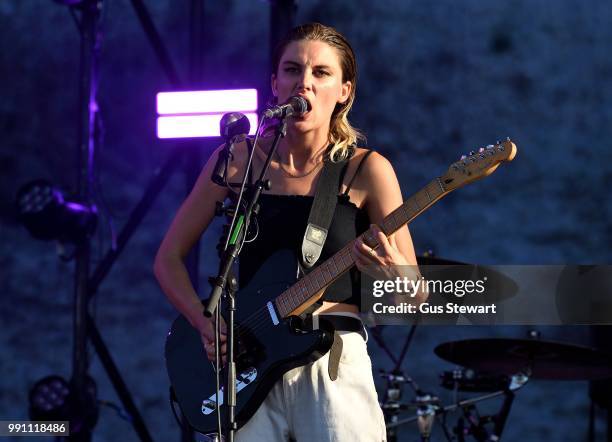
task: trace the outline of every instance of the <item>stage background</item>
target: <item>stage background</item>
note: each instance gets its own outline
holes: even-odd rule
[[[612,259],[611,201],[612,65],[609,50],[612,39],[612,5],[604,1],[402,1],[370,2],[301,0],[298,7],[297,22],[316,20],[338,27],[351,41],[358,56],[359,80],[352,121],[368,134],[368,143],[392,161],[406,198],[442,172],[462,154],[510,135],[520,149],[517,158],[490,177],[452,194],[420,217],[410,227],[418,254],[430,248],[439,256],[473,263],[517,264],[610,263]],[[0,419],[26,419],[28,388],[39,378],[53,373],[70,376],[73,265],[59,260],[53,243],[36,242],[16,221],[13,203],[16,190],[30,179],[45,177],[71,190],[76,180],[76,139],[79,39],[68,9],[50,1],[3,0],[0,4],[0,320]],[[171,149],[186,147],[155,139],[155,92],[170,88],[127,0],[106,1],[99,98],[105,139],[97,154],[97,201],[103,215],[94,243],[93,268],[110,246],[109,219],[120,229],[154,172]],[[184,175],[176,173],[162,192],[94,299],[96,322],[156,441],[178,440],[178,432],[168,405],[168,386],[163,357],[164,336],[175,313],[153,280],[152,261],[159,242],[186,191]],[[228,1],[206,3],[208,34],[202,88],[250,86],[268,92],[269,3],[261,1]],[[585,441],[588,415],[588,383],[533,381],[518,393],[505,431],[505,440]],[[450,398],[437,384],[438,373],[453,366],[434,356],[433,349],[440,342],[467,337],[526,337],[526,327],[421,327],[403,367],[424,388]],[[188,41],[188,1],[148,0],[147,5],[183,78],[187,75]],[[102,408],[94,441],[137,441],[130,425],[109,408]],[[214,245],[220,228],[217,222],[202,239],[201,286],[215,269]],[[543,338],[576,343],[589,343],[587,327],[541,328]],[[94,354],[90,366],[102,399],[119,402]],[[384,334],[397,352],[408,330],[388,327]],[[391,366],[381,351],[370,341],[374,371]],[[401,429],[401,441],[418,440],[414,425]],[[203,142],[199,147],[204,161],[211,147]],[[437,427],[434,440],[443,440]],[[500,404],[492,400],[489,412]],[[598,437],[603,438],[601,418]]]

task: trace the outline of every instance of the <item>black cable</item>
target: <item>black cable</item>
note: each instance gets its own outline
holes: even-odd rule
[[[216,391],[216,397],[215,399],[217,407],[216,411],[217,417],[217,423],[219,439],[220,440],[222,432],[221,423],[221,407],[219,403],[220,379],[220,352],[219,348],[220,340],[220,326],[221,328],[220,319],[220,311],[222,302],[220,299],[215,312],[215,357]]]
[[[179,427],[180,428],[182,428],[183,424],[180,420],[176,412],[175,405],[174,406],[175,403],[173,399],[173,391],[171,386],[170,388],[170,392],[169,397],[170,407],[176,420]]]
[[[103,400],[98,400],[98,404],[104,406],[108,407],[112,409],[116,412],[119,417],[129,422],[132,422],[133,420],[131,416],[125,409],[114,403],[109,401]]]

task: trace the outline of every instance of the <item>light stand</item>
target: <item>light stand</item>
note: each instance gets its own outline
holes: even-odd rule
[[[90,242],[88,237],[79,243],[76,250],[74,324],[73,370],[70,386],[71,413],[77,413],[78,424],[71,423],[71,432],[80,431],[70,436],[71,440],[90,441],[97,416],[97,407],[87,374],[87,339],[90,339],[124,407],[127,411],[140,440],[148,442],[153,440],[92,318],[87,310],[88,304],[148,210],[178,164],[182,153],[177,150],[170,154],[165,163],[155,174],[119,235],[116,247],[109,250],[90,277]],[[77,184],[79,198],[84,202],[91,198],[94,154],[97,141],[95,136],[97,81],[99,46],[99,23],[102,0],[85,0],[68,4],[82,13],[79,28],[81,35],[81,54],[79,92],[78,175]],[[132,4],[165,72],[175,88],[181,85],[168,53],[142,1],[132,0]]]
[[[79,5],[81,12],[81,28],[79,99],[78,170],[77,189],[79,198],[85,202],[90,201],[92,189],[94,160],[96,145],[95,129],[97,106],[96,100],[98,67],[100,44],[98,27],[103,0],[88,0]],[[91,440],[91,433],[97,420],[98,413],[96,399],[87,394],[86,385],[88,362],[87,358],[88,310],[88,290],[91,246],[89,236],[77,244],[75,252],[75,272],[74,313],[73,370],[70,382],[71,401],[71,433],[80,435],[70,438],[85,441]]]

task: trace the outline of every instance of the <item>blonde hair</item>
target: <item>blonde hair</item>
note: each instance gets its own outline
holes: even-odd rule
[[[286,48],[291,42],[305,40],[323,41],[338,51],[342,73],[342,83],[350,81],[352,85],[348,99],[343,103],[338,103],[331,116],[328,140],[332,147],[329,153],[329,158],[336,162],[342,161],[350,157],[358,140],[365,140],[365,136],[357,129],[352,126],[348,119],[348,114],[351,109],[355,99],[357,78],[357,68],[355,55],[351,46],[344,36],[333,28],[319,23],[308,23],[293,28],[275,48],[272,61],[273,72],[277,74],[281,58]]]

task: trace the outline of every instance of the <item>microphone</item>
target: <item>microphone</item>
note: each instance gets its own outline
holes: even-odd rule
[[[211,176],[211,180],[216,184],[220,186],[226,186],[226,179],[227,167],[229,163],[229,159],[233,156],[232,151],[235,142],[240,141],[250,132],[250,123],[248,119],[244,114],[236,112],[224,114],[220,121],[220,134],[226,141],[224,147],[219,153],[214,169]]]
[[[220,135],[227,140],[236,136],[249,134],[250,129],[250,123],[248,119],[244,114],[237,112],[232,112],[224,114],[220,121]]]
[[[266,110],[263,114],[264,118],[284,118],[293,115],[301,115],[311,110],[311,106],[307,100],[300,96],[294,96],[289,99],[287,103],[282,105],[278,105]]]

